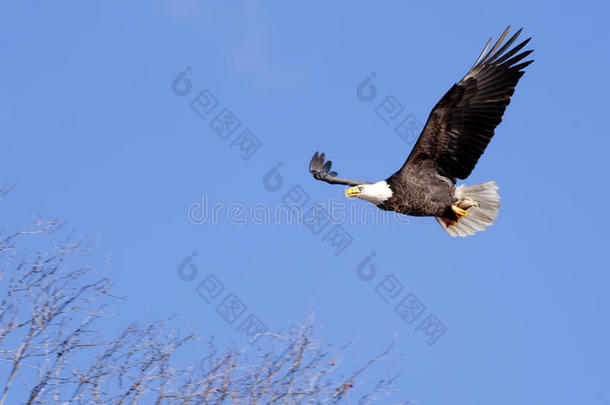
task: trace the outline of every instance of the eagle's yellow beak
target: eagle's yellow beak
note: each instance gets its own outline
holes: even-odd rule
[[[355,197],[361,194],[361,190],[357,187],[353,187],[346,189],[345,194],[346,198]]]

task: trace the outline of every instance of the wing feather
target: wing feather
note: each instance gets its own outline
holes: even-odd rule
[[[489,51],[490,39],[487,43],[477,61],[467,74],[445,94],[433,109],[417,142],[400,172],[410,171],[415,168],[434,168],[437,173],[451,179],[454,183],[457,178],[464,179],[469,176],[494,134],[495,129],[502,120],[502,116],[515,90],[515,86],[524,73],[523,69],[534,60],[520,62],[530,55],[532,49],[518,53],[532,38],[527,39],[510,49],[522,30],[518,30],[503,46],[502,44],[509,31],[509,26]]]
[[[310,162],[309,170],[315,179],[323,181],[332,184],[339,184],[353,186],[364,184],[371,184],[363,181],[340,178],[337,176],[338,172],[330,171],[333,162],[329,160],[325,162],[325,153],[320,154],[316,151]]]

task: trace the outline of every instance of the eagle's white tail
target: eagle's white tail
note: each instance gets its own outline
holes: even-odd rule
[[[479,231],[484,231],[486,227],[492,225],[498,214],[500,196],[497,192],[498,188],[493,180],[488,182],[471,186],[460,186],[455,189],[454,196],[458,199],[458,203],[464,200],[471,200],[479,205],[467,209],[468,215],[459,218],[457,225],[447,225],[441,218],[435,217],[446,232],[453,237],[458,236],[465,236],[472,235]]]

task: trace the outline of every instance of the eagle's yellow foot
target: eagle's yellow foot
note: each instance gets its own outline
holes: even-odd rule
[[[455,204],[454,203],[451,207],[454,212],[458,218],[458,219],[464,216],[468,216],[468,212],[457,205]]]
[[[458,220],[462,217],[468,215],[468,212],[464,209],[460,208],[459,203],[457,204],[452,204],[452,206],[451,207],[457,218],[457,220],[454,220],[449,218],[443,217],[441,218],[447,227],[451,226],[455,226],[458,224]],[[473,206],[478,206],[478,204],[474,202],[471,203],[473,204],[469,204],[468,208],[469,208]]]

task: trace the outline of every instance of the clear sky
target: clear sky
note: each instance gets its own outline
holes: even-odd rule
[[[99,242],[90,263],[100,267],[107,253],[113,255],[109,275],[116,280],[116,294],[129,296],[117,305],[116,329],[133,319],[178,315],[182,325],[225,342],[245,343],[245,321],[259,321],[269,330],[286,328],[312,312],[323,328],[319,336],[333,345],[356,340],[351,357],[364,360],[382,350],[396,332],[401,397],[427,404],[610,404],[608,264],[608,151],[609,37],[607,4],[587,2],[328,2],[217,2],[188,0],[151,2],[49,2],[3,1],[0,6],[0,184],[8,185],[20,178],[17,189],[1,203],[0,217],[3,230],[26,224],[28,212],[67,219],[69,227]],[[471,67],[489,36],[497,37],[508,24],[530,36],[535,60],[523,77],[492,142],[467,183],[497,180],[503,203],[494,227],[466,239],[450,239],[433,219],[400,223],[391,215],[387,224],[334,219],[340,225],[319,221],[310,226],[282,223],[260,224],[260,216],[287,199],[300,199],[306,212],[316,202],[336,202],[360,209],[368,203],[344,199],[343,188],[314,181],[306,169],[314,150],[326,151],[341,176],[379,181],[401,166],[413,143],[394,132],[401,120],[424,121],[435,102]],[[356,90],[372,72],[375,95],[368,85]],[[222,308],[233,302],[232,312]]]

